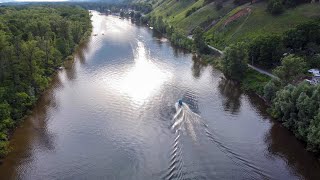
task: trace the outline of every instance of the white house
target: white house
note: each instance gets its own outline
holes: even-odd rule
[[[311,80],[305,80],[307,81],[311,84],[313,85],[320,84],[320,73],[319,69],[311,69],[307,71],[313,75]]]

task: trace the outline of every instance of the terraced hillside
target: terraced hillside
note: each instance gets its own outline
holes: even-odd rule
[[[261,35],[281,33],[303,22],[316,18],[320,18],[320,3],[306,4],[300,5],[294,8],[288,9],[281,15],[274,16],[267,12],[267,1],[261,1],[252,4],[248,3],[240,6],[234,5],[233,0],[221,1],[218,6],[218,0],[210,3],[205,3],[205,0],[163,0],[154,4],[154,10],[149,14],[152,16],[162,16],[167,23],[177,28],[186,35],[190,35],[195,27],[200,26],[206,31],[206,39],[209,44],[219,48],[223,48],[229,44],[237,41],[255,37]],[[188,12],[191,15],[187,15]]]
[[[320,18],[320,4],[306,4],[298,6],[295,8],[286,10],[283,14],[276,16],[271,15],[270,13],[266,11],[267,4],[265,2],[261,2],[252,5],[248,4],[238,7],[226,15],[225,15],[223,19],[209,30],[206,33],[208,42],[213,45],[220,47],[224,47],[232,42],[243,40],[254,37],[259,35],[274,34],[279,34],[301,23],[308,21],[313,18]]]

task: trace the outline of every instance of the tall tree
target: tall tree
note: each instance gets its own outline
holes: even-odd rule
[[[244,76],[247,69],[247,54],[246,50],[245,45],[244,43],[238,43],[230,46],[225,49],[224,55],[222,61],[223,72],[226,77],[235,80],[240,81]]]
[[[278,67],[273,71],[275,75],[277,75],[285,84],[289,83],[293,83],[294,80],[296,80],[305,73],[306,69],[306,63],[304,59],[303,58],[292,55],[290,55],[282,59],[281,64],[282,65]]]

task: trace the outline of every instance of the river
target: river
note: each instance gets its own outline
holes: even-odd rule
[[[291,133],[269,117],[266,112],[267,108],[259,98],[245,93],[236,85],[224,79],[222,73],[210,66],[203,65],[191,54],[173,46],[165,39],[146,27],[137,26],[130,21],[92,12],[93,33],[89,41],[81,45],[75,55],[75,60],[66,64],[66,68],[60,71],[53,80],[52,85],[39,100],[32,113],[16,130],[10,142],[12,150],[0,166],[0,179],[28,179],[32,180],[51,179],[164,179],[320,179],[320,168],[318,159],[305,150],[303,145]],[[175,106],[178,99],[183,99],[183,104],[177,115]]]

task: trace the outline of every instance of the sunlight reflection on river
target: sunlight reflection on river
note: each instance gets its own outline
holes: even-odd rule
[[[134,58],[134,65],[128,68],[124,74],[118,74],[116,78],[114,77],[110,78],[106,77],[105,82],[109,84],[107,85],[116,91],[121,93],[119,95],[125,95],[129,96],[134,103],[140,105],[148,100],[150,96],[154,95],[164,83],[172,78],[172,73],[168,71],[164,71],[159,68],[156,64],[152,62],[148,56],[147,51],[145,46],[142,41],[137,40],[137,46],[133,53],[135,57]]]

